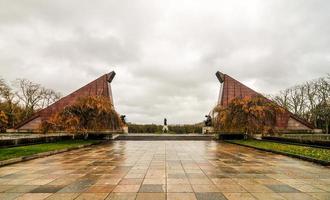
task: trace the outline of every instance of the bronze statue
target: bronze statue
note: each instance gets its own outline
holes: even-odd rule
[[[167,124],[167,120],[168,119],[164,118],[164,122],[163,127],[162,129],[163,133],[168,133],[169,130]]]
[[[205,115],[206,119],[204,122],[205,126],[212,126],[212,119],[210,115]]]
[[[125,120],[126,115],[121,115],[120,118],[123,124],[126,125],[126,118]]]

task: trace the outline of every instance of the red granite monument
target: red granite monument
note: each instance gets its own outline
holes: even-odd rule
[[[218,71],[216,75],[220,83],[220,88],[218,101],[218,105],[223,107],[227,107],[230,102],[234,99],[239,97],[241,98],[245,97],[262,96],[261,94],[255,91],[236,80],[230,76],[222,73]],[[276,129],[286,131],[299,130],[312,130],[313,126],[309,123],[290,112],[286,110],[284,113],[278,113],[276,120]]]
[[[84,86],[59,100],[51,105],[37,112],[33,116],[26,120],[16,126],[16,130],[20,130],[35,131],[39,129],[42,122],[49,119],[53,114],[58,112],[62,110],[66,106],[73,104],[79,97],[90,96],[103,96],[109,98],[113,106],[113,100],[111,88],[111,82],[115,76],[115,72],[113,70],[111,73],[105,74],[93,81]]]

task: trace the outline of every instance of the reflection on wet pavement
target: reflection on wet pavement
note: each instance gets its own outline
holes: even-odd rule
[[[255,150],[240,146],[212,141],[118,141],[111,143],[73,151],[7,166],[0,168],[0,199],[135,199],[148,199],[152,200],[163,199],[203,199],[207,200],[220,199],[330,199],[330,168],[291,158],[284,156]]]

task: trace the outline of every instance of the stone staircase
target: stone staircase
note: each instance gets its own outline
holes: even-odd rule
[[[199,134],[142,134],[132,133],[130,134],[120,134],[116,135],[115,140],[148,140],[146,141],[155,140],[212,140],[216,137],[215,136],[214,134],[203,134],[205,135]]]

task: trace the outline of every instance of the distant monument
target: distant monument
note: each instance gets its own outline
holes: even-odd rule
[[[108,98],[114,107],[111,87],[111,83],[116,74],[113,70],[112,72],[105,74],[93,81],[84,86],[59,100],[51,105],[37,112],[33,116],[17,125],[15,128],[20,131],[38,131],[42,122],[47,120],[54,114],[60,111],[65,107],[74,103],[77,99],[81,97],[92,96],[102,96]]]
[[[167,124],[167,120],[168,119],[164,118],[164,122],[163,127],[162,129],[163,133],[168,133],[169,130]]]
[[[238,97],[243,98],[245,97],[262,96],[262,95],[241,83],[230,76],[222,73],[218,71],[216,75],[220,83],[220,87],[218,101],[218,105],[224,108],[227,107],[232,100]],[[315,127],[309,123],[290,112],[286,110],[284,113],[278,113],[276,116],[276,126],[275,126],[278,131],[303,130],[311,130]],[[272,101],[265,97],[263,97],[269,101]]]

